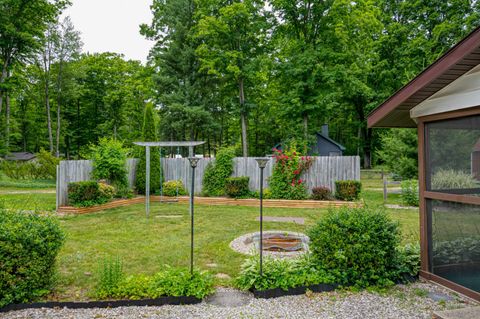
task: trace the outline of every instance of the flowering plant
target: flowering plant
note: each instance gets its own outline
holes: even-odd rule
[[[272,177],[271,175],[269,182],[272,198],[285,199],[304,199],[308,198],[307,188],[304,181],[301,177],[310,167],[312,164],[312,158],[308,156],[301,156],[296,150],[295,145],[293,145],[284,151],[273,148],[275,161]]]

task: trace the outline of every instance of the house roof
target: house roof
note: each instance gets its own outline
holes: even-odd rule
[[[36,156],[35,154],[27,152],[12,152],[5,156],[5,160],[16,161],[27,161],[35,158]]]
[[[368,115],[368,127],[415,127],[417,126],[410,116],[410,110],[469,71],[480,63],[480,26],[458,43],[411,81],[385,101]]]
[[[347,150],[346,149],[345,147],[332,139],[326,136],[320,132],[317,132],[316,134],[321,137],[333,144],[337,146],[343,151]]]

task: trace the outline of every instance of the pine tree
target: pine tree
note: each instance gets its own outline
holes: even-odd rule
[[[156,147],[150,147],[150,193],[152,194],[160,190],[160,177],[162,176],[163,181],[163,172],[161,166],[159,149]],[[147,104],[145,108],[142,140],[148,142],[157,141],[156,127],[154,117],[154,112],[151,104]],[[136,172],[135,189],[140,194],[145,194],[146,170],[146,153],[144,147],[140,151],[139,161],[137,165]]]

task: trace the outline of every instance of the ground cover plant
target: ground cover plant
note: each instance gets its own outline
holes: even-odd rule
[[[33,213],[16,212],[0,208],[0,307],[13,303],[27,302],[33,299],[46,295],[53,287],[55,276],[55,264],[57,255],[64,241],[64,234],[56,218],[48,216],[43,216]]]
[[[178,297],[183,296],[192,296],[201,299],[214,292],[214,283],[213,276],[207,272],[195,270],[191,274],[189,268],[182,268],[165,266],[153,275],[138,274],[126,276],[123,272],[121,263],[119,258],[114,259],[105,259],[100,269],[98,276],[99,277],[95,292],[95,296],[100,299],[151,299],[168,296]]]

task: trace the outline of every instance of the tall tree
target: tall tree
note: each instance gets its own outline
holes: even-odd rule
[[[219,78],[228,86],[236,88],[236,94],[238,98],[238,112],[240,116],[242,149],[243,157],[248,157],[248,105],[246,96],[248,88],[255,79],[257,73],[255,68],[259,67],[258,58],[264,54],[266,44],[271,28],[264,2],[252,0],[245,1],[232,1],[224,5],[223,1],[211,2],[203,8],[204,14],[198,23],[196,37],[202,41],[196,51],[200,58],[202,70]]]

